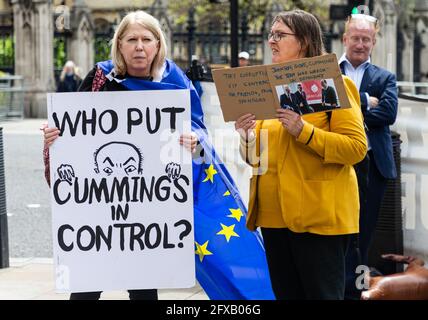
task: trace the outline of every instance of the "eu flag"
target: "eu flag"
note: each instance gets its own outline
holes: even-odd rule
[[[259,233],[249,231],[245,226],[246,209],[234,182],[224,165],[217,155],[208,137],[206,128],[203,122],[203,113],[199,97],[193,85],[181,70],[171,61],[167,60],[161,82],[155,82],[132,78],[127,78],[120,83],[131,90],[159,90],[190,89],[191,96],[192,130],[198,135],[198,139],[203,150],[198,158],[193,160],[194,218],[196,273],[197,279],[210,299],[274,299],[263,244]],[[114,77],[112,61],[98,62],[98,66],[107,77]]]

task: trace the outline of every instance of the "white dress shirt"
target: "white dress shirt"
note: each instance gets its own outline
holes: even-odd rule
[[[371,61],[370,57],[364,62],[355,68],[354,67],[349,61],[346,57],[346,56],[345,52],[338,61],[338,62],[340,66],[343,62],[344,67],[345,75],[350,77],[355,83],[357,87],[358,90],[360,90],[362,80],[365,72],[369,65],[370,65]],[[369,111],[371,106],[370,104],[369,95],[366,91],[365,94],[367,101],[367,108]],[[372,149],[371,148],[370,143],[367,136],[368,146],[368,150]]]

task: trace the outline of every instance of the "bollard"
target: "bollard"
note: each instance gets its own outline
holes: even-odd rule
[[[389,260],[385,260],[381,258],[381,254],[391,253],[401,255],[403,254],[403,234],[401,184],[401,145],[400,135],[392,130],[391,134],[393,147],[393,155],[397,170],[397,178],[393,180],[388,181],[384,197],[382,202],[378,220],[374,236],[369,252],[369,266],[374,267],[385,275],[402,272],[404,266]]]
[[[6,203],[5,177],[4,167],[3,138],[3,134],[2,127],[0,127],[0,269],[9,267],[9,258],[8,235],[7,214]]]

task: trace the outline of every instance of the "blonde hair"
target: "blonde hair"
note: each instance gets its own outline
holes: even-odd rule
[[[69,60],[64,65],[62,71],[60,75],[60,81],[64,81],[66,74],[66,68],[68,67],[72,68],[74,77],[75,76],[79,76],[77,68],[73,61]]]
[[[161,29],[159,21],[151,15],[141,10],[138,10],[127,14],[122,20],[116,30],[112,42],[111,57],[115,70],[118,75],[125,75],[127,68],[126,63],[120,51],[119,43],[129,26],[136,23],[143,27],[152,33],[159,42],[159,46],[158,51],[152,63],[150,73],[152,77],[160,76],[161,70],[165,62],[167,49],[165,37]]]

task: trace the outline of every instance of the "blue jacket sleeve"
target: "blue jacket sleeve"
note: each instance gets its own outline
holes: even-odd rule
[[[372,127],[391,125],[395,122],[397,116],[398,102],[398,95],[395,75],[391,74],[388,74],[383,89],[382,89],[380,97],[378,97],[379,101],[378,106],[367,109],[367,101],[364,105],[362,102],[362,109],[365,123],[367,124],[369,128]],[[361,92],[361,95],[365,95],[365,92]],[[362,98],[361,101],[365,101],[367,100]]]
[[[363,111],[367,109],[368,107],[367,93],[365,92],[360,92],[360,95],[361,107]]]

